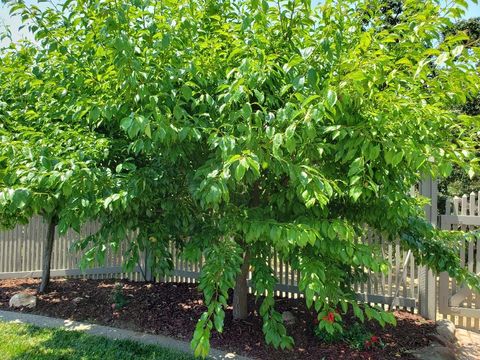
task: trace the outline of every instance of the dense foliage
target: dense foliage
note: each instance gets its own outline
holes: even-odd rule
[[[445,196],[459,196],[463,194],[467,194],[480,191],[480,176],[471,176],[463,169],[458,167],[454,167],[452,174],[439,183],[440,192]],[[469,19],[460,21],[452,25],[452,27],[446,32],[449,34],[456,34],[459,32],[464,32],[469,38],[464,40],[463,45],[467,48],[480,46],[480,17],[479,17]],[[480,94],[469,99],[456,110],[460,112],[472,116],[476,116],[480,115]],[[477,158],[480,157],[480,132],[477,132]]]
[[[474,177],[472,173],[469,174],[467,169],[454,166],[451,174],[446,178],[439,182],[439,188],[441,196],[440,204],[443,210],[445,198],[480,191],[480,179],[478,176]],[[475,18],[463,19],[453,23],[449,26],[445,28],[443,36],[453,36],[459,34],[463,34],[468,36],[463,40],[462,45],[467,49],[474,47],[478,47],[480,43],[480,17],[473,17]],[[406,5],[405,0],[382,0],[383,26],[386,27],[397,25],[402,21],[408,21],[408,18],[401,16]],[[466,102],[456,107],[457,111],[471,116],[480,115],[480,95],[469,97]],[[479,132],[477,142],[480,143],[480,134]],[[478,152],[476,157],[480,157],[480,152]]]
[[[222,331],[229,290],[236,287],[236,307],[244,302],[245,274],[252,271],[252,286],[258,296],[265,295],[261,306],[266,342],[277,347],[289,347],[293,344],[274,305],[275,278],[269,260],[274,250],[302,274],[298,284],[308,305],[317,311],[320,331],[341,331],[341,314],[351,308],[359,319],[372,318],[383,324],[394,321],[392,315],[366,305],[359,306],[350,285],[364,279],[364,270],[382,271],[388,268],[376,246],[360,243],[366,225],[392,239],[401,238],[404,249],[411,249],[419,261],[437,271],[445,271],[469,285],[479,287],[479,279],[459,266],[457,239],[432,227],[423,218],[423,200],[409,197],[409,189],[425,176],[448,176],[454,164],[473,173],[479,169],[474,147],[480,119],[452,111],[478,94],[478,47],[465,48],[466,33],[443,36],[456,17],[462,14],[463,1],[444,9],[437,1],[404,1],[399,19],[385,27],[384,1],[328,1],[314,9],[308,0],[270,2],[257,0],[154,1],[70,0],[43,10],[16,0],[5,0],[12,13],[21,15],[36,41],[9,45],[0,55],[0,82],[2,158],[0,173],[0,205],[2,221],[10,226],[21,209],[23,221],[43,207],[42,196],[52,198],[63,231],[92,219],[102,223],[101,231],[77,244],[87,250],[86,261],[101,260],[108,248],[118,249],[121,242],[128,242],[126,268],[135,266],[140,252],[147,248],[154,273],[161,274],[172,267],[169,243],[174,242],[188,260],[205,259],[200,282],[208,309],[198,323],[192,343],[197,356],[207,356],[211,331]],[[24,141],[26,152],[14,151],[17,141]],[[46,176],[47,188],[38,185]]]

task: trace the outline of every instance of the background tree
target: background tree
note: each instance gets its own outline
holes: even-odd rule
[[[479,191],[480,189],[480,180],[478,175],[474,177],[468,166],[462,169],[454,165],[451,175],[439,182],[440,198],[439,207],[443,208],[446,198]],[[468,49],[478,47],[480,39],[480,18],[476,17],[468,19],[460,20],[452,23],[444,29],[443,37],[456,35],[460,36],[467,35],[462,42],[463,46]],[[404,0],[382,0],[381,10],[383,14],[383,28],[387,28],[401,23],[407,21],[409,17],[403,15],[404,7],[412,5]],[[480,96],[478,95],[467,99],[465,103],[456,108],[458,112],[472,116],[480,115]],[[463,9],[459,9],[455,11],[460,14]],[[424,6],[420,1],[417,6]],[[480,158],[480,153],[477,153],[477,158]],[[436,66],[434,63],[429,66]],[[480,139],[478,137],[477,144]]]
[[[467,194],[480,191],[480,176],[473,176],[473,173],[468,174],[468,169],[462,169],[458,167],[454,167],[451,175],[439,183],[439,187],[440,191],[444,197],[449,196],[458,196],[463,194]],[[454,35],[464,34],[468,36],[463,42],[464,46],[468,49],[474,48],[480,46],[480,18],[478,17],[456,22],[446,33]],[[466,103],[458,107],[457,111],[470,116],[476,116],[480,115],[480,94],[467,99]],[[480,132],[477,131],[477,158],[480,158],[480,148],[478,144],[480,144]]]
[[[79,243],[82,248],[90,247],[86,254],[86,261],[102,258],[108,248],[116,249],[128,238],[127,266],[134,266],[141,250],[149,250],[156,274],[172,268],[169,244],[174,241],[188,261],[205,257],[200,282],[207,309],[197,324],[192,343],[196,356],[208,355],[211,330],[221,331],[231,288],[237,319],[248,316],[246,274],[252,272],[252,286],[258,299],[267,343],[284,348],[293,344],[274,305],[275,276],[269,260],[275,252],[301,274],[299,286],[309,307],[315,309],[321,331],[341,331],[341,317],[350,308],[362,322],[366,316],[383,324],[395,322],[393,315],[357,301],[351,285],[364,279],[365,269],[377,272],[388,268],[376,245],[361,243],[367,225],[392,240],[400,238],[403,249],[411,249],[419,262],[437,271],[447,271],[460,282],[479,288],[479,279],[459,265],[459,239],[431,227],[423,218],[424,201],[409,197],[409,188],[424,176],[448,176],[454,164],[476,171],[475,146],[478,119],[452,110],[478,94],[477,68],[478,48],[465,49],[466,35],[442,37],[462,5],[442,9],[437,1],[404,1],[401,22],[385,27],[384,5],[379,1],[327,1],[315,10],[307,0],[280,1],[274,4],[264,1],[138,1],[120,4],[109,0],[76,0],[42,11],[18,1],[6,1],[14,13],[19,13],[38,39],[30,59],[46,53],[45,67],[56,69],[57,82],[65,88],[60,115],[45,117],[47,122],[91,133],[94,140],[105,138],[108,155],[93,166],[96,175],[87,193],[95,200],[64,214],[85,214],[101,223],[101,231]],[[24,46],[6,49],[3,56],[17,56]],[[51,97],[52,88],[44,85],[37,96]],[[4,76],[12,80],[17,73],[15,69]]]

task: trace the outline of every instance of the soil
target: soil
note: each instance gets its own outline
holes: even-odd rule
[[[195,284],[181,283],[159,283],[149,284],[122,280],[122,294],[127,303],[120,309],[115,309],[113,295],[116,280],[55,279],[51,282],[49,294],[38,295],[36,308],[18,310],[23,312],[87,322],[156,334],[160,334],[187,341],[191,339],[196,322],[205,309],[202,296]],[[355,350],[344,342],[328,343],[322,342],[314,334],[314,322],[312,314],[306,308],[303,299],[276,299],[276,309],[281,312],[289,311],[296,315],[297,320],[295,324],[287,327],[289,334],[295,339],[295,347],[291,350],[276,350],[265,344],[262,329],[262,319],[258,314],[259,304],[252,295],[249,299],[250,315],[245,321],[233,321],[231,308],[227,309],[223,334],[213,333],[211,341],[212,347],[236,353],[257,359],[270,360],[304,359],[308,360],[335,359],[413,359],[407,351],[426,346],[430,343],[428,334],[433,332],[434,324],[417,315],[403,311],[396,311],[397,327],[388,326],[384,328],[373,322],[367,324],[368,331],[381,339],[384,347],[367,350]],[[21,291],[35,294],[39,281],[35,279],[17,279],[13,280],[0,280],[0,309],[7,310],[10,297]],[[347,315],[344,319],[347,325],[354,321]]]

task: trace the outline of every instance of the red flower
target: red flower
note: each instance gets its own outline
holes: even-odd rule
[[[323,320],[327,322],[332,323],[335,321],[334,313],[333,312],[329,312],[328,315],[323,317]]]
[[[371,342],[367,340],[365,342],[365,348],[370,348],[371,344]]]
[[[371,338],[371,342],[374,343],[375,343],[379,342],[379,337],[375,336],[372,336]]]
[[[332,312],[331,311],[328,315],[328,317],[330,321],[331,322],[333,323],[335,319],[334,313]]]

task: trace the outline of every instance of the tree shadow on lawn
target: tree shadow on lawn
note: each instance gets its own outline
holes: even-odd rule
[[[154,346],[140,344],[132,341],[124,340],[113,340],[97,336],[93,336],[77,331],[68,331],[56,329],[43,329],[28,325],[22,325],[16,332],[18,351],[15,351],[13,356],[5,360],[75,360],[79,359],[84,360],[128,360],[132,359],[147,360],[194,360],[191,356],[170,350]]]

